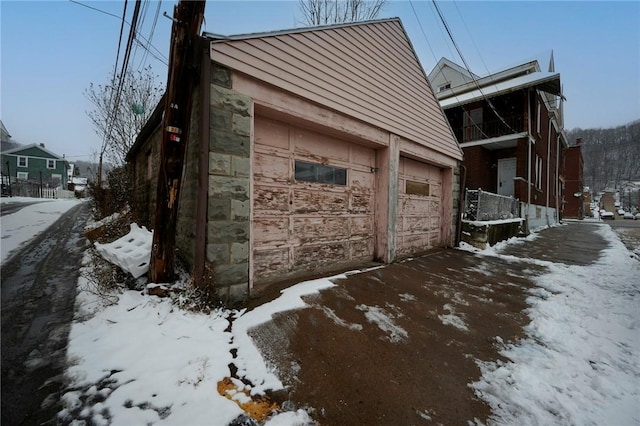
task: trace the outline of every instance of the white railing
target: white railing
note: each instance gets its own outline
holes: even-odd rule
[[[519,218],[519,201],[514,198],[483,191],[481,189],[475,190],[470,190],[466,189],[465,207],[463,219],[470,221],[487,221]]]

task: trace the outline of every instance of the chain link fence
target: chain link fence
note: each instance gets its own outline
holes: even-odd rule
[[[486,221],[519,218],[519,201],[512,197],[508,197],[480,190],[470,190],[466,189],[465,203],[464,220],[473,221]]]

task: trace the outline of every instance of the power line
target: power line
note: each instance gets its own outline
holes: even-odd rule
[[[436,0],[432,0],[432,1],[445,28],[454,46],[465,66],[465,67],[470,74],[473,81],[483,98],[503,124],[513,133],[517,133],[504,119],[498,112],[491,101],[484,93],[477,80],[471,71],[469,66],[452,34],[452,33],[438,5],[437,4]]]
[[[438,60],[429,42],[421,22],[415,9],[412,0],[408,0],[411,6],[424,38],[427,43],[437,65],[439,61]],[[490,138],[484,132],[480,126],[474,121],[470,114],[467,114],[472,124],[486,139]],[[456,93],[454,91],[453,95],[459,103],[459,99]],[[436,75],[442,73],[442,69],[438,68]]]

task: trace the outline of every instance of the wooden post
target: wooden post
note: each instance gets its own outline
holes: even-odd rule
[[[199,55],[195,55],[200,28],[204,16],[205,0],[193,1],[180,0],[174,9],[166,97],[162,127],[162,136],[158,179],[153,241],[150,268],[150,280],[155,283],[173,281],[175,266],[175,250],[177,215],[186,144],[189,130],[192,93],[195,82],[195,70],[199,63]]]

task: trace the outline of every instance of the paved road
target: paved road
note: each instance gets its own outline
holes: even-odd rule
[[[14,213],[27,206],[43,202],[44,201],[35,201],[33,202],[16,202],[4,203],[0,204],[0,217],[5,215]]]
[[[83,203],[71,209],[43,233],[8,261],[2,264],[1,289],[1,342],[2,346],[1,423],[9,425],[56,424],[55,416],[59,409],[59,397],[64,369],[65,354],[76,291],[76,285],[83,253],[86,247],[83,229],[88,213],[88,203]]]

